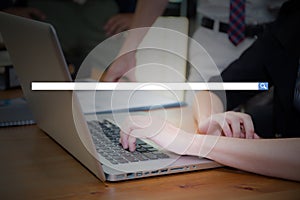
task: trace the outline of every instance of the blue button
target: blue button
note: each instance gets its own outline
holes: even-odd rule
[[[268,82],[259,82],[258,85],[258,90],[268,90]]]

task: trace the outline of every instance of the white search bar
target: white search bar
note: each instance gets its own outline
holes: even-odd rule
[[[166,91],[175,90],[268,90],[268,82],[225,82],[227,83],[213,82],[206,83],[200,82],[174,83],[162,83],[154,82],[150,83],[124,82],[32,82],[31,86],[32,90],[38,91],[45,90],[53,90],[57,91],[64,90],[90,90],[88,91],[95,90],[157,90],[161,91],[168,90]]]

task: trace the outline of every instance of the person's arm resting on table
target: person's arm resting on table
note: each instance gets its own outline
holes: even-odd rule
[[[205,157],[213,160],[225,165],[254,173],[293,180],[300,181],[300,160],[297,159],[300,152],[299,146],[300,138],[272,139],[246,139],[188,133],[170,124],[163,120],[155,118],[150,119],[149,117],[141,116],[134,116],[129,119],[122,128],[120,142],[125,149],[129,148],[130,152],[135,150],[135,145],[136,137],[150,139],[162,147],[168,150],[181,155],[191,155]]]

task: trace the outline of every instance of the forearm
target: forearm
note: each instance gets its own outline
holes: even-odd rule
[[[130,119],[129,117],[122,127],[121,136],[121,142],[124,148],[129,148],[131,152],[135,150],[135,141],[134,137],[146,138],[151,140],[167,150],[171,151],[180,155],[190,155],[204,157],[214,160],[222,164],[247,171],[264,175],[288,179],[300,181],[300,160],[299,158],[300,150],[299,146],[300,142],[300,138],[270,139],[246,139],[220,136],[189,133],[169,123],[165,120],[158,118],[146,116],[132,116]]]
[[[300,181],[300,159],[298,159],[300,152],[299,146],[300,142],[300,138],[278,139],[254,139],[256,140],[234,138],[204,135],[197,135],[193,142],[186,153],[190,155],[195,155],[208,158],[216,161],[222,164],[243,170],[269,176],[282,178]]]
[[[118,56],[119,58],[115,60],[109,68],[103,80],[106,81],[117,81],[123,78],[127,79],[130,81],[136,81],[135,72],[134,68],[136,67],[136,61],[135,54],[137,49],[139,45],[143,39],[149,28],[145,27],[150,27],[159,15],[161,15],[165,7],[169,0],[139,0],[133,19],[133,21],[128,32],[125,40],[119,52]]]
[[[168,0],[139,0],[137,6],[132,23],[130,29],[132,29],[144,27],[151,27],[154,22],[157,18],[159,16],[162,14],[168,2]],[[137,31],[129,31],[129,34],[126,39],[121,50],[121,52],[126,52],[131,51],[136,49],[144,37],[148,30],[148,28],[142,28],[144,29],[140,29]]]

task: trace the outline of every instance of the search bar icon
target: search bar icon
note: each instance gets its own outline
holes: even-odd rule
[[[268,90],[268,82],[259,82],[258,85],[258,89],[261,90]]]

